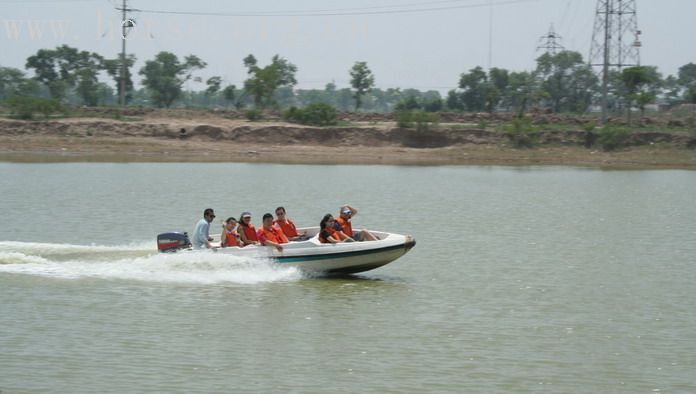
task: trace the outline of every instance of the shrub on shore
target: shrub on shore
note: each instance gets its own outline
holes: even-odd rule
[[[597,141],[600,145],[604,151],[612,151],[617,150],[624,147],[631,134],[630,130],[625,128],[609,126],[605,126],[599,133]]]
[[[60,104],[56,99],[51,99],[39,97],[15,96],[7,100],[6,104],[10,111],[12,117],[24,120],[29,120],[33,119],[35,113],[41,113],[46,118],[52,114],[64,111]]]
[[[333,106],[325,103],[315,103],[303,108],[292,107],[283,113],[283,117],[286,121],[301,124],[317,126],[332,126],[337,124],[338,112]]]
[[[262,119],[263,114],[261,110],[259,109],[250,109],[245,112],[245,117],[250,121],[256,121]]]
[[[539,137],[539,131],[534,128],[531,119],[525,118],[514,118],[510,124],[505,127],[505,134],[510,140],[515,148],[532,148],[538,143]]]
[[[422,132],[428,131],[433,127],[437,127],[439,123],[439,118],[436,114],[427,112],[420,110],[401,110],[394,113],[397,121],[397,127],[402,128],[415,128],[417,131]]]

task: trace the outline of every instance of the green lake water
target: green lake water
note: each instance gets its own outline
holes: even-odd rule
[[[120,393],[331,392],[409,392],[696,393],[696,171],[609,171],[556,167],[444,167],[218,164],[114,164],[102,163],[0,164],[0,392]],[[418,244],[409,254],[382,268],[351,277],[310,278],[291,268],[279,268],[265,262],[213,254],[157,255],[155,234],[172,230],[192,231],[204,208],[215,208],[218,220],[250,209],[258,226],[261,215],[283,204],[298,226],[316,226],[324,213],[336,213],[343,202],[358,208],[354,226],[415,235]]]

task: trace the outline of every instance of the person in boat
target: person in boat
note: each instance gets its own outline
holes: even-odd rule
[[[353,239],[349,237],[340,230],[337,230],[335,225],[336,221],[331,214],[326,214],[322,219],[320,223],[319,241],[322,243],[334,243],[349,242]]]
[[[224,221],[222,226],[223,228],[220,238],[221,242],[221,247],[231,247],[240,246],[239,235],[236,230],[237,226],[237,221],[234,217],[230,217]]]
[[[351,218],[359,212],[354,208],[347,204],[340,207],[339,216],[336,220],[335,226],[337,230],[341,230],[345,234],[355,240],[360,241],[374,241],[378,239],[367,230],[364,229],[354,234],[352,227]]]
[[[275,209],[276,218],[273,223],[273,224],[281,229],[289,241],[296,241],[300,239],[306,235],[306,231],[298,232],[295,225],[293,221],[286,217],[286,211],[284,207],[281,206]]]
[[[257,233],[257,237],[261,245],[275,247],[280,252],[284,251],[283,250],[282,244],[288,243],[288,239],[279,227],[274,226],[273,219],[273,214],[267,213],[262,216],[262,226]]]
[[[240,237],[241,245],[239,246],[254,245],[259,245],[256,228],[251,223],[251,212],[243,212],[240,216],[240,220],[238,229],[238,233]]]
[[[203,217],[196,225],[193,235],[192,244],[195,249],[212,248],[211,241],[212,243],[213,239],[209,234],[210,224],[215,217],[214,211],[211,207],[204,210]]]

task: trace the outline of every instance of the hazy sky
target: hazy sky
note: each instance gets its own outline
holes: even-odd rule
[[[349,85],[348,70],[356,60],[366,61],[375,74],[377,87],[392,87],[446,90],[456,87],[459,74],[477,65],[488,67],[490,54],[492,66],[516,70],[531,70],[534,66],[539,40],[553,22],[564,46],[588,56],[593,27],[596,0],[394,0],[378,2],[365,0],[228,1],[214,0],[185,1],[181,0],[129,0],[129,7],[142,10],[198,12],[211,15],[184,15],[138,12],[131,13],[138,25],[128,40],[128,52],[137,55],[136,70],[160,51],[171,51],[180,56],[195,54],[208,63],[208,68],[195,74],[204,78],[219,74],[228,83],[242,84],[247,75],[241,59],[252,52],[264,66],[276,52],[298,66],[298,88],[323,88],[326,83],[333,81],[341,88]],[[27,57],[41,48],[51,48],[64,44],[114,57],[120,52],[120,14],[113,7],[122,0],[0,0],[0,65],[23,68]],[[674,74],[681,65],[696,61],[696,0],[637,0],[639,27],[642,31],[642,65],[657,65],[663,74]],[[281,16],[268,14],[314,13],[319,10],[350,15],[318,16]],[[244,13],[264,16],[229,16]],[[198,89],[203,87],[191,82],[189,88]],[[492,27],[492,41],[489,47],[489,27]],[[412,10],[400,14],[394,10]]]

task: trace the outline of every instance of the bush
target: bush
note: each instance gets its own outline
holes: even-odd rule
[[[696,132],[696,117],[691,117],[686,120],[686,125],[689,129],[690,132]]]
[[[41,113],[45,118],[54,113],[60,112],[63,110],[60,104],[57,100],[38,97],[14,96],[7,100],[6,104],[9,109],[12,116],[13,117],[18,119],[29,120],[33,119],[36,112]]]
[[[506,126],[505,131],[506,136],[509,138],[515,148],[530,148],[534,146],[538,143],[539,135],[539,131],[534,128],[530,118],[514,118],[510,125]]]
[[[404,110],[396,112],[397,127],[402,128],[416,128],[417,131],[422,132],[428,131],[432,127],[436,127],[439,123],[439,117],[435,114],[426,112],[419,110]]]
[[[605,126],[599,133],[598,142],[604,151],[613,151],[624,147],[631,133],[628,129],[609,126]]]
[[[591,121],[588,121],[582,125],[582,127],[584,130],[585,131],[589,133],[589,132],[593,132],[596,127],[596,126],[595,122]]]
[[[315,103],[309,105],[304,108],[300,108],[292,107],[286,111],[283,116],[286,121],[307,125],[322,126],[331,126],[337,124],[338,111],[332,106],[325,103]]]
[[[412,94],[405,99],[401,101],[396,104],[395,109],[398,111],[408,111],[418,109],[421,107],[419,102],[417,100]]]
[[[245,117],[250,121],[256,121],[262,119],[262,115],[263,115],[262,111],[259,109],[250,109],[245,112]]]
[[[395,111],[405,111],[418,110],[420,109],[426,112],[441,112],[444,108],[444,102],[441,98],[437,97],[429,99],[424,99],[419,101],[415,96],[411,95],[397,103],[395,107],[394,106]]]
[[[411,111],[407,110],[400,110],[395,112],[395,116],[397,125],[397,127],[402,128],[412,128],[413,126],[412,116]]]

